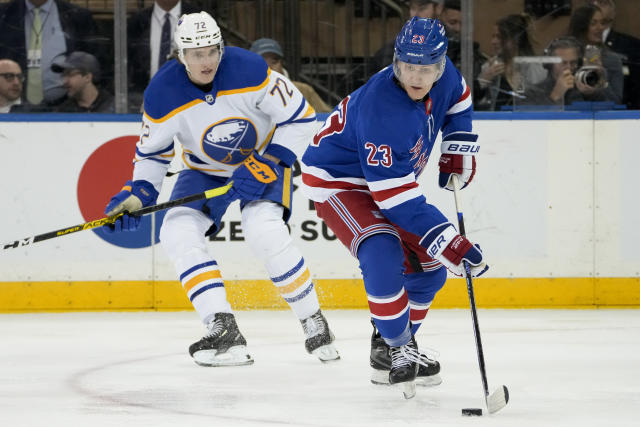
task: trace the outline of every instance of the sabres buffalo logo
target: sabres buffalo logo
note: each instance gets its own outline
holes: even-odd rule
[[[203,133],[202,142],[203,151],[211,158],[215,161],[231,165],[239,164],[245,160],[252,152],[256,146],[258,141],[256,128],[249,120],[241,118],[233,118],[223,120],[212,125]]]

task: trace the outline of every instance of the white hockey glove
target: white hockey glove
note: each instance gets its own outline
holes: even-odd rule
[[[464,268],[463,261],[465,261],[470,265],[471,277],[478,277],[488,270],[488,267],[484,260],[482,252],[479,245],[472,244],[469,240],[457,233],[454,227],[450,224],[444,224],[436,228],[435,232],[429,233],[428,237],[437,234],[427,246],[423,240],[422,244],[426,246],[429,255],[444,265],[449,271],[458,276],[464,276]]]

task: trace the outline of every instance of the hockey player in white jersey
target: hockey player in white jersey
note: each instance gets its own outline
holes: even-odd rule
[[[404,383],[410,397],[415,378],[428,385],[439,384],[439,362],[419,351],[414,336],[421,324],[436,294],[446,282],[446,268],[461,276],[463,259],[469,262],[473,276],[481,275],[487,268],[481,250],[458,233],[453,225],[434,205],[428,204],[416,181],[426,165],[439,131],[443,136],[439,183],[442,188],[452,189],[451,177],[454,173],[466,187],[475,174],[475,156],[478,151],[477,135],[472,132],[470,91],[460,73],[446,56],[447,42],[444,28],[439,21],[414,17],[404,25],[396,40],[393,64],[374,75],[366,84],[342,100],[316,135],[302,158],[303,190],[315,203],[317,213],[359,261],[374,327],[371,345],[370,365],[374,368],[372,383]]]
[[[229,204],[240,199],[243,233],[254,254],[262,260],[274,284],[302,323],[306,350],[323,361],[336,360],[339,356],[333,344],[334,338],[320,309],[315,288],[303,256],[293,244],[286,225],[291,210],[292,182],[291,166],[305,148],[314,131],[315,111],[286,77],[269,69],[261,56],[239,48],[224,46],[219,27],[209,14],[202,12],[181,16],[174,34],[180,60],[169,60],[153,78],[144,94],[143,130],[136,148],[133,177],[111,200],[106,208],[107,215],[133,211],[155,203],[169,164],[174,154],[174,136],[182,143],[185,169],[181,171],[172,193],[171,200],[234,182],[226,195],[173,208],[166,213],[160,233],[161,243],[174,265],[184,289],[207,330],[204,338],[190,346],[189,351],[197,364],[207,366],[242,365],[253,363],[228,301],[218,265],[207,249],[206,236],[216,231]],[[113,232],[138,228],[140,218],[125,214],[112,228]]]

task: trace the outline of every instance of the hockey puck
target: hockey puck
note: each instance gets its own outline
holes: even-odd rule
[[[463,408],[461,411],[463,416],[481,416],[482,414],[483,413],[481,408]]]

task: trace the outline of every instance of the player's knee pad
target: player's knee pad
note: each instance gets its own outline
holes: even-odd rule
[[[410,300],[423,303],[430,302],[434,299],[436,293],[443,287],[447,277],[447,272],[446,267],[442,266],[436,270],[407,274],[405,276],[405,289],[407,290]]]
[[[195,250],[206,253],[205,233],[213,222],[201,212],[190,208],[180,207],[171,209],[165,216],[160,232],[160,241],[169,258],[174,261],[183,257],[185,253]]]
[[[260,259],[265,260],[275,257],[290,247],[292,240],[289,234],[287,227],[282,218],[284,208],[278,204],[268,201],[261,200],[250,203],[243,208],[242,213],[242,223],[243,233],[248,244],[254,254]]]
[[[374,296],[387,295],[392,292],[396,292],[402,288],[404,280],[403,274],[404,270],[403,262],[404,258],[403,251],[400,240],[396,236],[386,233],[375,234],[365,239],[359,246],[357,254],[367,293]]]

